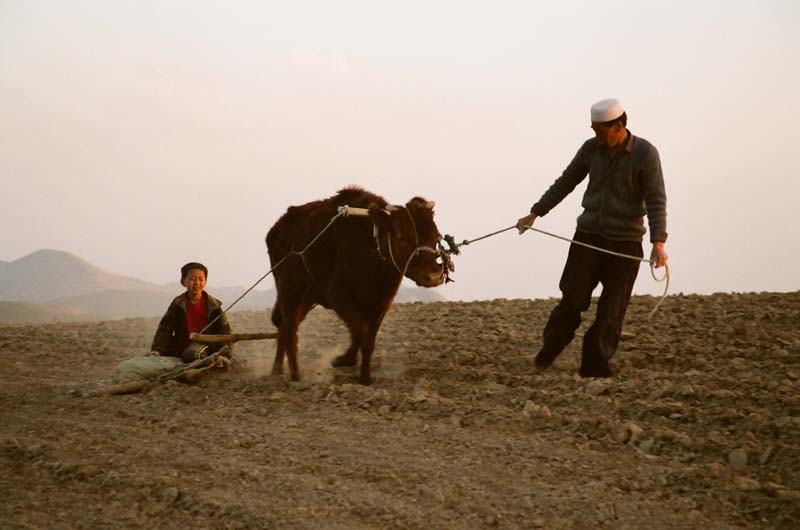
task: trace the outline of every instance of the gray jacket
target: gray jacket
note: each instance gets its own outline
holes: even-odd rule
[[[556,180],[530,210],[538,216],[543,216],[564,199],[589,174],[589,183],[582,200],[583,212],[577,219],[577,229],[583,232],[597,234],[612,240],[641,241],[646,231],[643,218],[647,214],[651,241],[666,241],[666,195],[658,150],[646,140],[629,133],[629,138],[624,150],[611,160],[608,150],[598,147],[596,138],[589,139],[581,147],[561,176]]]

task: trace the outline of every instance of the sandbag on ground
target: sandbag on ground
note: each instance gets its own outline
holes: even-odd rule
[[[161,356],[138,356],[125,360],[118,365],[113,377],[114,381],[121,383],[152,379],[163,373],[167,372],[183,364],[182,359],[177,357]]]

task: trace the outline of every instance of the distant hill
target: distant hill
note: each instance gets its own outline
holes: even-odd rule
[[[50,301],[51,305],[71,308],[89,313],[100,314],[107,318],[144,317],[162,315],[172,300],[180,292],[134,291],[108,290],[86,294],[61,297]]]
[[[79,309],[71,308],[58,307],[27,302],[20,302],[0,301],[0,324],[31,323],[41,323],[57,321],[76,321],[95,320],[99,318]]]
[[[179,284],[161,285],[107,272],[70,253],[57,250],[40,250],[12,262],[0,261],[0,301],[4,301],[0,322],[43,322],[55,320],[75,320],[161,316],[173,298],[182,292]],[[395,299],[395,303],[443,301],[447,300],[435,289],[401,286]],[[259,310],[272,307],[276,296],[274,289],[252,291],[235,306],[234,310]],[[207,290],[227,307],[243,294],[247,288],[236,286],[216,287],[212,285]]]
[[[78,257],[66,252],[55,250],[40,250],[14,261],[4,263],[0,268],[0,300],[46,303],[59,298],[94,293],[102,291],[146,291],[165,292],[164,287],[133,278],[109,273],[92,265]]]

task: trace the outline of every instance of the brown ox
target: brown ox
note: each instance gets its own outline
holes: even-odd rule
[[[435,252],[440,235],[433,218],[433,203],[416,196],[403,206],[389,206],[383,198],[356,187],[342,189],[330,198],[290,207],[268,232],[266,241],[272,266],[281,263],[274,270],[277,297],[272,314],[272,321],[279,329],[272,375],[282,374],[284,354],[288,359],[291,381],[299,380],[297,357],[297,329],[307,314],[317,304],[335,311],[348,327],[351,337],[351,344],[345,353],[335,358],[332,363],[336,367],[356,365],[357,351],[361,351],[360,384],[371,384],[370,366],[376,335],[405,274],[420,286],[433,287],[444,283],[445,277]],[[368,209],[368,217],[340,217],[327,226],[343,205]],[[313,241],[302,255],[294,254],[306,248]]]

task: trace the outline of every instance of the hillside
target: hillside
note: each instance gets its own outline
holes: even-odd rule
[[[165,287],[129,277],[113,274],[105,271],[72,254],[57,250],[46,249],[37,251],[11,262],[5,263],[0,269],[0,300],[11,301],[22,301],[38,303],[47,303],[60,298],[94,293],[102,291],[141,291],[164,292]]]
[[[21,323],[41,323],[59,321],[66,322],[90,320],[94,320],[98,318],[83,310],[74,308],[53,306],[26,302],[0,301],[0,324]]]
[[[53,305],[73,308],[100,315],[107,318],[144,317],[160,315],[164,313],[169,304],[178,293],[166,291],[161,292],[133,290],[129,291],[117,290],[108,290],[86,294],[76,295],[58,298],[51,301]]]

